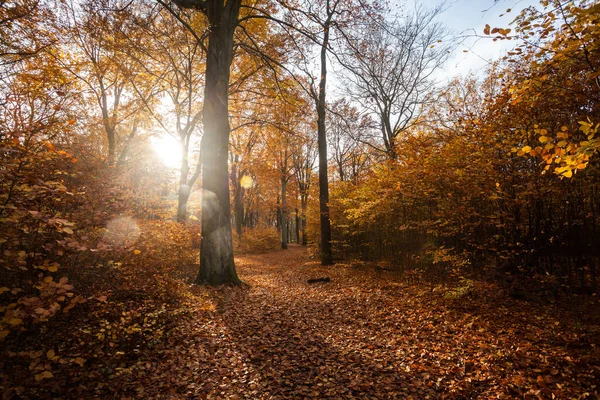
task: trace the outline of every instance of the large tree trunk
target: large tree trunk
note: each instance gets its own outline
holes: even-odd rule
[[[237,284],[241,282],[236,273],[233,255],[232,233],[230,217],[230,201],[228,171],[228,145],[230,131],[228,113],[228,90],[231,64],[233,53],[233,35],[237,22],[241,0],[228,0],[226,4],[221,0],[212,0],[204,2],[209,23],[209,40],[207,56],[203,114],[204,136],[202,142],[202,183],[203,187],[200,268],[196,283],[216,285],[227,283]]]
[[[326,91],[327,59],[326,55],[327,51],[329,36],[329,24],[325,24],[324,37],[321,49],[321,78],[319,84],[318,100],[316,105],[318,117],[318,142],[319,164],[319,185],[321,248],[321,261],[322,265],[329,265],[333,264],[333,260],[331,242],[331,231],[329,206],[328,173],[327,147],[325,119],[326,103]]]

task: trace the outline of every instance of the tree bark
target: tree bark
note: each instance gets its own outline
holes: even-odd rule
[[[187,204],[190,194],[191,188],[188,184],[188,176],[189,170],[188,153],[189,149],[184,137],[182,138],[180,144],[181,142],[181,152],[182,158],[180,172],[179,188],[178,197],[178,201],[177,222],[185,222],[187,218]]]
[[[281,182],[281,197],[282,201],[281,214],[281,245],[282,249],[288,249],[288,234],[287,211],[287,177],[282,175]]]
[[[326,57],[329,38],[330,19],[327,19],[329,23],[325,24],[323,42],[321,48],[321,76],[319,84],[319,89],[317,105],[318,123],[318,142],[319,164],[319,185],[321,248],[321,261],[322,265],[329,265],[333,264],[333,260],[331,242],[331,232],[329,204],[328,175],[327,144],[325,120],[326,104],[326,93],[327,57]]]
[[[231,168],[231,182],[234,189],[234,218],[236,234],[240,240],[242,237],[242,229],[244,218],[243,189],[240,182],[240,175],[239,169],[237,164],[239,161],[239,156],[235,155],[234,163]]]
[[[300,221],[299,215],[299,211],[298,208],[295,208],[295,238],[296,244],[300,244],[299,223]]]
[[[307,223],[306,218],[307,209],[308,197],[308,193],[304,194],[301,194],[301,224],[302,240],[301,242],[302,246],[307,246],[307,242],[306,227]]]
[[[200,267],[196,283],[216,285],[223,284],[241,284],[236,272],[233,255],[232,233],[230,215],[230,199],[228,173],[228,148],[230,131],[228,112],[228,91],[231,65],[233,54],[233,36],[237,23],[241,0],[211,0],[198,3],[207,16],[209,23],[209,38],[207,55],[203,113],[204,136],[202,142],[202,183],[203,187],[202,200],[202,222],[200,260]]]

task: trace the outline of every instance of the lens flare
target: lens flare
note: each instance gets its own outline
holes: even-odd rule
[[[240,184],[244,189],[248,189],[251,188],[254,184],[252,177],[245,175],[240,180]]]
[[[107,223],[106,230],[103,237],[103,241],[112,245],[125,247],[134,244],[140,236],[140,230],[136,222],[131,217],[123,216],[111,220]]]

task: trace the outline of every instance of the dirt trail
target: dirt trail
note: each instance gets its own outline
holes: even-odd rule
[[[172,349],[178,358],[166,357],[158,367],[171,371],[170,398],[237,398],[260,399],[309,398],[371,398],[378,399],[399,398],[430,399],[447,398],[552,398],[565,398],[596,390],[591,387],[600,378],[597,351],[569,349],[582,340],[555,320],[550,309],[533,310],[529,304],[512,303],[507,306],[469,299],[460,308],[429,289],[411,287],[395,281],[392,275],[356,269],[342,265],[323,267],[309,257],[305,249],[292,245],[288,250],[262,255],[238,257],[237,264],[239,275],[248,285],[240,287],[210,288],[199,289],[201,299],[208,297],[215,308],[199,312],[189,331],[173,335]],[[331,283],[307,284],[307,278],[331,277]],[[147,388],[154,382],[145,382]]]

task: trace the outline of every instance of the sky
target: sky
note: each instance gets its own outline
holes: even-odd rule
[[[470,72],[483,73],[489,62],[500,58],[516,44],[512,41],[498,41],[494,42],[490,39],[476,39],[473,35],[482,35],[486,23],[493,27],[509,27],[510,22],[519,14],[521,10],[529,6],[539,6],[539,0],[500,0],[496,2],[492,0],[447,0],[445,3],[446,9],[440,16],[440,21],[446,25],[454,37],[461,39],[461,43],[450,58],[440,75],[449,78],[458,75],[465,75]],[[423,5],[431,8],[441,3],[441,0],[417,0],[419,5]],[[507,9],[512,9],[507,13]],[[464,50],[468,50],[465,54]]]
[[[493,27],[509,27],[510,22],[518,15],[523,8],[539,5],[539,0],[466,0],[445,0],[445,11],[439,16],[439,20],[447,27],[453,37],[459,39],[460,43],[446,64],[437,74],[435,78],[440,83],[447,81],[458,75],[466,75],[472,72],[483,76],[490,62],[500,58],[516,44],[512,41],[498,41],[494,42],[490,39],[473,37],[477,34],[482,35],[486,23]],[[166,166],[176,167],[180,164],[179,144],[176,138],[167,135],[163,135],[153,139],[152,145]],[[444,0],[395,0],[404,6],[400,8],[409,11],[413,4],[433,8]],[[330,89],[334,89],[330,94],[330,99],[339,96],[340,84],[339,77],[332,73],[329,80]],[[505,11],[510,8],[510,13]]]

